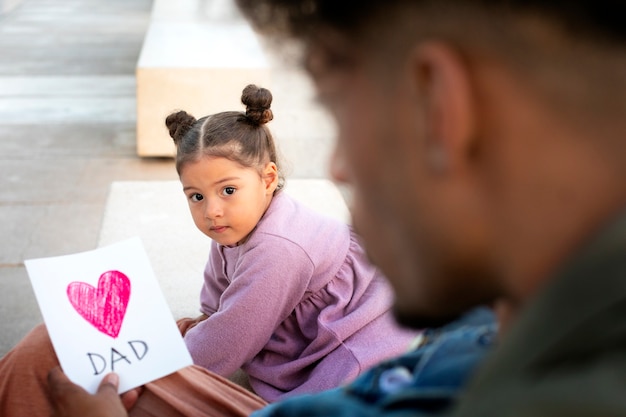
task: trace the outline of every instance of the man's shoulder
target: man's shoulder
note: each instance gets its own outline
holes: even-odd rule
[[[511,375],[507,378],[491,381],[481,386],[479,391],[470,392],[453,415],[457,417],[480,417],[564,416],[597,417],[626,415],[626,348],[621,351],[605,352],[595,357],[567,366],[549,367],[539,370],[529,370]]]

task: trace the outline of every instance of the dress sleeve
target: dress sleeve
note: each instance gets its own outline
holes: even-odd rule
[[[228,376],[250,360],[260,352],[270,339],[274,331],[283,320],[287,318],[302,299],[310,281],[314,268],[313,263],[301,247],[280,237],[269,236],[260,244],[250,246],[238,259],[231,282],[221,295],[218,309],[209,318],[190,330],[185,336],[185,341],[195,363],[223,376]]]

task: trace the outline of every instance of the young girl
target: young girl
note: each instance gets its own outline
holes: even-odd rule
[[[197,119],[182,110],[167,117],[166,124],[177,147],[176,165],[195,225],[213,240],[201,290],[201,317],[179,321],[179,326],[195,363],[226,377],[241,368],[245,371],[255,392],[268,401],[274,401],[293,394],[319,391],[338,386],[383,359],[404,352],[415,334],[401,330],[395,325],[391,314],[392,294],[383,276],[367,260],[364,252],[349,226],[308,209],[281,191],[284,184],[272,135],[265,124],[273,118],[270,108],[272,96],[269,90],[250,85],[243,90],[242,100],[247,112],[224,112]]]

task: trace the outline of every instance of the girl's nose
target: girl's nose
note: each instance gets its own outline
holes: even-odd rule
[[[205,217],[209,219],[213,219],[217,218],[222,217],[223,213],[223,210],[219,200],[215,200],[211,201],[207,201],[206,209],[205,213]]]

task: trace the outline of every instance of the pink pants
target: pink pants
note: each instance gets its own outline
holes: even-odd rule
[[[179,416],[247,416],[252,412],[266,405],[265,401],[240,386],[197,366],[191,366],[146,385],[137,403],[131,411],[129,416],[158,416],[162,417]],[[48,397],[47,376],[50,369],[60,366],[44,325],[40,325],[33,330],[0,361],[0,416],[5,417],[31,416],[51,416],[52,410]]]

